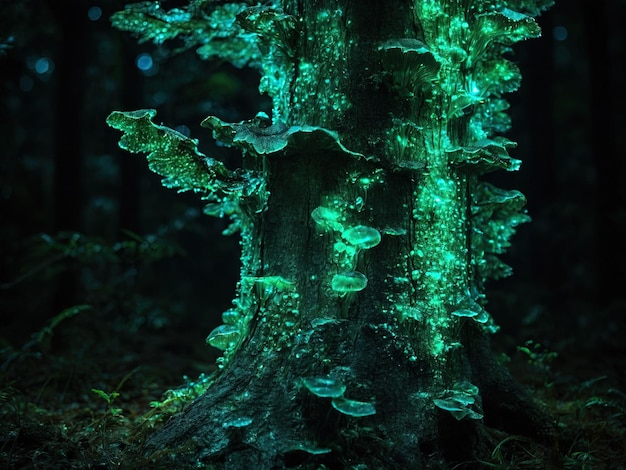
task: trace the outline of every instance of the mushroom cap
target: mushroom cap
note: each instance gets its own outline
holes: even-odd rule
[[[235,345],[241,335],[240,331],[235,325],[223,324],[211,331],[206,340],[209,345],[221,350],[226,350]]]
[[[381,242],[381,235],[379,231],[374,228],[362,225],[357,225],[349,228],[342,233],[342,237],[351,244],[358,248],[367,249],[373,248]]]
[[[346,389],[346,386],[341,382],[332,378],[319,377],[303,378],[303,383],[308,390],[315,395],[321,397],[338,397],[342,396]]]
[[[343,293],[352,292],[357,292],[363,290],[367,285],[367,277],[363,274],[356,271],[347,272],[336,274],[333,277],[331,283],[331,288],[335,291]]]

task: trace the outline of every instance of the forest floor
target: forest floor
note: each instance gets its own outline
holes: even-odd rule
[[[164,397],[164,391],[180,387],[184,382],[191,383],[203,372],[215,371],[214,359],[203,344],[190,344],[188,331],[183,328],[141,329],[139,333],[122,322],[112,322],[89,312],[75,312],[35,333],[22,347],[9,344],[10,331],[5,332],[0,351],[0,469],[77,469],[156,468],[138,452],[144,439],[167,419],[168,414],[178,408],[164,406],[167,402],[176,406],[175,393]],[[623,351],[610,355],[595,356],[588,352],[575,357],[571,349],[548,351],[538,344],[515,345],[515,338],[496,334],[495,345],[517,379],[527,386],[549,410],[557,423],[559,434],[554,450],[560,455],[560,464],[551,468],[543,461],[546,451],[526,437],[503,435],[490,460],[476,468],[513,469],[542,469],[546,468],[619,470],[626,468],[626,394],[623,389],[623,372],[626,368]]]

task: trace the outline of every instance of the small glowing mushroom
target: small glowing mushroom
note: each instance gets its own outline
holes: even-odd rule
[[[223,324],[214,329],[207,337],[206,342],[210,345],[221,350],[227,350],[235,345],[241,336],[239,329],[233,325]]]
[[[372,415],[376,413],[376,409],[372,403],[353,400],[342,397],[333,398],[332,405],[336,410],[344,414],[355,417],[360,417]]]
[[[308,390],[315,395],[321,397],[338,397],[342,396],[346,389],[345,385],[339,381],[331,378],[315,377],[302,379],[303,383]]]
[[[347,272],[336,274],[333,277],[331,283],[331,288],[335,291],[342,293],[357,292],[363,290],[367,285],[367,277],[363,274],[356,271]]]
[[[379,231],[369,226],[358,225],[347,229],[342,234],[343,238],[355,247],[363,249],[369,249],[374,247],[380,243],[381,239],[381,235]]]
[[[339,231],[343,229],[341,222],[341,213],[335,209],[322,206],[319,206],[312,211],[311,215],[313,219],[320,228],[325,231],[331,230],[335,231]]]

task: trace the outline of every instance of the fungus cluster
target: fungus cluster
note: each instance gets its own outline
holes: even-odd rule
[[[302,378],[302,382],[309,392],[316,396],[324,398],[332,398],[331,403],[332,407],[343,414],[354,417],[362,417],[372,415],[376,413],[375,407],[372,403],[354,400],[343,397],[347,387],[341,382],[333,378],[327,377]]]

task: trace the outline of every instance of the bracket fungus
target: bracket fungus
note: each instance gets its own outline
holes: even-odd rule
[[[471,408],[476,404],[476,399],[479,394],[479,388],[468,382],[460,382],[455,384],[451,390],[445,390],[439,398],[434,398],[433,403],[439,408],[448,411],[455,419],[460,420],[466,417],[473,419],[482,419],[483,415]]]
[[[233,123],[227,123],[214,116],[210,116],[202,121],[201,126],[212,130],[215,139],[227,145],[233,145],[249,151],[257,155],[273,154],[282,151],[312,149],[340,152],[354,158],[363,158],[369,161],[375,157],[368,157],[360,153],[349,150],[341,143],[339,135],[334,131],[322,127],[305,125],[299,126],[289,126],[277,120],[272,124],[268,116],[261,112],[255,119]]]
[[[419,88],[425,84],[436,79],[441,65],[437,57],[432,53],[427,45],[419,40],[411,38],[401,38],[384,42],[378,47],[383,65],[391,75],[392,84],[400,93],[411,95]]]
[[[539,37],[540,33],[540,29],[538,25],[531,16],[526,15],[504,7],[501,11],[486,13],[478,15],[476,27],[474,27],[469,49],[471,54],[470,57],[478,58],[484,53],[491,42],[498,42],[504,44],[511,44],[529,38]]]
[[[515,143],[505,138],[499,138],[497,139],[483,139],[470,145],[450,148],[446,150],[455,165],[468,167],[480,174],[487,173],[499,169],[504,169],[508,171],[515,171],[519,169],[521,161],[510,157],[506,148],[515,146]]]

